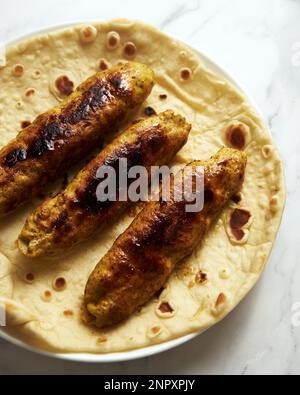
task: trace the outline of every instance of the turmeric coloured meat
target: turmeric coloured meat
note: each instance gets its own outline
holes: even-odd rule
[[[128,318],[140,307],[149,301],[164,285],[177,264],[192,253],[205,236],[210,227],[220,214],[232,196],[239,192],[243,183],[247,159],[243,152],[230,149],[223,149],[208,161],[194,162],[188,166],[193,170],[187,174],[196,174],[198,165],[204,168],[204,207],[202,211],[196,212],[187,212],[185,199],[176,199],[172,198],[168,201],[150,202],[133,223],[117,241],[96,267],[87,282],[85,293],[83,319],[86,323],[102,328],[117,324]]]
[[[92,150],[103,143],[108,134],[115,132],[122,121],[141,104],[149,95],[154,84],[154,74],[147,66],[137,63],[129,63],[96,74],[78,87],[76,91],[57,107],[41,115],[31,124],[20,132],[17,137],[6,146],[0,150],[0,216],[8,213],[42,191],[46,185],[60,177],[62,172],[79,161]]]
[[[45,201],[27,220],[18,240],[20,250],[28,257],[34,258],[43,255],[53,255],[68,251],[73,246],[87,239],[114,221],[131,206],[132,202],[120,199],[121,186],[117,185],[116,198],[105,201],[98,199],[97,191],[102,180],[98,178],[99,174],[98,170],[107,166],[116,171],[116,180],[119,180],[120,160],[127,159],[128,170],[136,166],[142,166],[146,168],[149,174],[151,165],[161,165],[169,162],[187,141],[191,127],[182,116],[176,115],[170,110],[135,124],[119,136],[110,144],[78,174],[65,190],[53,198]],[[130,186],[130,179],[127,184]]]

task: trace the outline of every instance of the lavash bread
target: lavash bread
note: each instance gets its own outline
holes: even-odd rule
[[[196,159],[207,159],[223,146],[230,146],[244,150],[248,156],[248,165],[243,190],[223,213],[216,225],[192,256],[180,265],[160,294],[126,322],[116,327],[103,331],[85,326],[80,319],[83,290],[89,275],[99,260],[108,250],[116,239],[130,224],[137,212],[129,213],[110,229],[75,250],[71,255],[59,260],[31,261],[21,256],[16,245],[16,240],[26,218],[37,204],[37,199],[0,222],[0,304],[7,309],[7,332],[26,342],[50,351],[104,353],[124,351],[157,344],[191,333],[204,331],[224,318],[245,296],[253,287],[261,275],[273,245],[281,219],[285,201],[285,192],[282,163],[262,118],[243,95],[222,77],[214,74],[206,68],[203,61],[187,46],[140,22],[119,20],[110,22],[77,27],[35,37],[7,48],[5,65],[0,69],[0,143],[1,147],[14,137],[24,122],[29,122],[39,114],[57,104],[66,93],[96,71],[122,61],[135,60],[149,65],[156,73],[157,86],[137,118],[145,117],[144,108],[149,107],[158,112],[171,109],[185,116],[193,126],[189,141],[173,163],[175,170]]]

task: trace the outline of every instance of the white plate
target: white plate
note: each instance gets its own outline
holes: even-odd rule
[[[151,356],[160,353],[164,352],[184,344],[200,335],[200,333],[197,333],[182,337],[175,340],[154,346],[127,352],[104,354],[66,354],[50,353],[31,346],[7,334],[0,330],[0,337],[12,343],[29,351],[35,352],[42,355],[70,361],[92,363],[104,363],[128,361]],[[240,90],[248,99],[258,112],[257,107],[245,92],[243,88],[231,77],[229,73],[219,66],[211,59],[201,52],[195,50],[208,68],[226,79]],[[5,44],[6,48],[10,46],[27,39],[44,33],[48,33],[65,28],[87,23],[91,24],[96,21],[90,21],[85,20],[64,24],[51,26],[17,38]]]

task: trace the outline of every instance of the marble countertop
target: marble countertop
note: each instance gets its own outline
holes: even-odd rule
[[[283,222],[271,259],[259,284],[232,314],[220,324],[195,340],[179,348],[157,356],[127,363],[96,365],[70,363],[39,356],[17,348],[0,340],[0,374],[175,374],[300,374],[300,266],[297,255],[300,251],[300,233],[296,225],[299,220],[300,182],[300,32],[299,28],[300,12],[300,0],[170,0],[143,2],[136,0],[110,0],[108,4],[97,0],[11,0],[1,3],[0,24],[0,42],[5,42],[20,35],[54,24],[83,19],[107,19],[119,17],[137,18],[153,24],[205,53],[230,72],[257,103],[269,125],[284,160],[287,180],[288,200]]]

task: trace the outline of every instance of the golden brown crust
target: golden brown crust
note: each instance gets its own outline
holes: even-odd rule
[[[178,262],[190,255],[205,235],[213,222],[219,215],[232,196],[238,193],[243,183],[247,159],[244,153],[230,149],[223,149],[209,160],[204,162],[198,161],[189,165],[195,172],[196,166],[203,166],[205,170],[205,201],[204,208],[201,212],[193,213],[186,212],[184,200],[177,202],[172,198],[169,202],[151,203],[147,206],[123,235],[117,240],[112,248],[100,262],[91,275],[87,284],[85,294],[85,311],[83,317],[84,321],[100,328],[116,324],[127,318],[139,307],[148,302],[164,284]]]
[[[76,91],[59,106],[41,115],[31,124],[20,132],[14,140],[0,151],[0,215],[8,213],[27,200],[39,193],[45,185],[59,177],[62,168],[66,169],[80,160],[94,148],[101,145],[107,135],[113,133],[124,119],[139,105],[144,101],[151,92],[154,82],[153,72],[147,66],[137,63],[128,63],[97,74],[79,86]]]
[[[135,124],[118,137],[81,171],[64,191],[53,198],[46,201],[28,218],[19,238],[19,247],[24,254],[29,257],[36,257],[42,255],[51,255],[66,251],[78,243],[88,238],[96,232],[100,232],[107,224],[113,222],[130,206],[132,202],[108,202],[102,203],[97,200],[96,191],[100,181],[96,176],[97,170],[103,166],[113,167],[119,175],[119,158],[125,158],[128,162],[128,168],[135,166],[144,166],[148,171],[151,165],[161,165],[169,162],[187,141],[191,127],[182,116],[176,115],[170,110],[158,115],[154,116]]]

